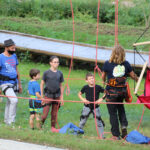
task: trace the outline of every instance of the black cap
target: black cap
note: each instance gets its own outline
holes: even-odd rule
[[[5,40],[4,43],[4,47],[9,47],[16,44],[14,42],[12,39],[7,39],[9,40]]]

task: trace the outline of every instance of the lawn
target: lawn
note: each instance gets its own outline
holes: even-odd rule
[[[6,17],[0,16],[0,29],[5,30],[15,31],[25,33],[36,35],[53,38],[65,40],[72,41],[73,38],[72,21],[71,19],[56,20],[48,21],[44,21],[38,18],[34,17],[21,18],[17,17]],[[92,22],[87,20],[88,21],[82,21],[78,19],[75,19],[75,41],[78,42],[92,44],[96,45],[96,21]],[[129,49],[133,49],[132,45],[135,42],[145,29],[145,27],[139,27],[120,25],[118,29],[119,30],[119,34],[118,36],[119,42],[124,48]],[[98,45],[101,46],[105,46],[112,47],[114,46],[115,34],[115,28],[114,24],[100,23],[99,26],[99,38]],[[149,40],[150,36],[150,30],[148,30],[144,35],[138,42],[147,41]],[[142,47],[138,47],[138,49],[146,51],[149,51],[150,46],[140,46]]]
[[[42,131],[35,130],[33,131],[29,128],[28,121],[29,117],[28,104],[28,100],[23,99],[19,99],[18,107],[17,112],[16,123],[14,127],[10,127],[6,126],[3,122],[4,108],[6,100],[0,103],[0,138],[12,139],[20,141],[23,141],[45,145],[48,145],[57,147],[66,148],[74,150],[81,149],[92,150],[90,149],[96,150],[100,149],[101,150],[113,149],[118,150],[122,149],[123,150],[134,150],[132,149],[140,150],[144,149],[146,150],[150,149],[149,145],[135,145],[127,143],[123,144],[124,142],[123,140],[119,141],[113,141],[107,140],[111,135],[110,133],[106,134],[106,140],[98,140],[97,137],[94,120],[92,116],[90,116],[84,129],[86,134],[80,136],[68,135],[67,134],[63,135],[58,133],[50,133],[50,116],[48,117]],[[82,108],[84,104],[78,103],[74,103],[66,102],[63,107],[60,108],[58,115],[58,123],[61,128],[67,123],[71,122],[78,126]],[[69,80],[70,94],[68,97],[64,92],[64,100],[72,100],[79,101],[77,94],[80,90],[82,86],[86,84],[84,80],[87,70],[72,70],[70,77],[75,79]],[[18,95],[24,97],[28,97],[27,90],[27,84],[29,80],[28,73],[31,68],[37,68],[41,70],[41,76],[45,70],[49,69],[49,65],[45,64],[30,62],[20,62],[19,69],[21,76],[21,80],[23,88],[23,93]],[[143,105],[125,105],[127,116],[129,122],[128,131],[129,132],[137,128],[142,113]],[[150,120],[149,115],[150,113],[148,109],[146,109],[141,126],[139,131],[145,135],[150,136],[149,124]],[[100,104],[100,108],[103,120],[104,120],[106,125],[105,132],[110,132],[110,128],[108,112],[105,104]],[[65,78],[67,77],[69,70],[67,67],[62,67],[58,68],[63,72]],[[133,93],[134,82],[130,79],[128,79],[130,86],[132,95]],[[97,84],[101,84],[101,80],[97,74],[96,75]],[[140,89],[143,90],[144,82],[143,80]],[[136,102],[136,97],[133,95],[133,101]],[[81,80],[76,80],[77,77]],[[66,84],[66,78],[65,81]]]

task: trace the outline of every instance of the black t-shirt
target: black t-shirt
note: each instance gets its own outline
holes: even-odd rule
[[[81,93],[84,94],[85,92],[85,96],[88,101],[93,102],[94,102],[94,87],[89,87],[89,85],[85,85],[81,90]],[[99,99],[99,97],[100,93],[104,93],[104,89],[100,86],[99,85],[95,85],[95,101]]]
[[[54,72],[49,69],[50,70],[45,71],[43,75],[43,79],[45,83],[45,88],[52,92],[53,93],[54,93],[59,90],[60,86],[60,82],[61,84],[64,80],[64,79],[63,75],[61,71],[57,70],[57,72]],[[45,93],[45,96],[50,97],[46,95],[49,93]],[[57,96],[60,96],[60,92],[59,92]]]
[[[123,63],[119,65],[114,63],[109,63],[111,62],[107,61],[104,63],[103,70],[103,71],[107,73],[107,80],[112,79],[110,78],[123,77],[129,76],[127,75],[133,70],[131,66],[128,61],[124,61]]]

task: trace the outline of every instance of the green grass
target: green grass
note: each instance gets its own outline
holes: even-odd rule
[[[41,20],[38,18],[28,18],[10,17],[6,17],[0,16],[0,29],[14,31],[31,34],[52,38],[65,40],[72,41],[73,34],[72,27],[72,21],[71,19],[63,20],[57,20],[49,21],[51,22]],[[80,21],[77,18],[75,21],[75,41],[78,42],[86,43],[91,44],[96,44],[96,22]],[[119,34],[118,39],[119,37],[119,42],[124,48],[129,49],[133,49],[132,45],[141,34],[145,28],[145,27],[124,26],[123,25],[119,26]],[[115,39],[114,32],[115,26],[112,24],[99,24],[99,38],[98,45],[101,46],[106,46],[110,47],[114,46]],[[148,41],[150,37],[150,30],[145,33],[145,35],[137,42]],[[144,46],[138,48],[142,49],[146,51],[149,51],[150,46]]]
[[[136,145],[125,143],[127,144],[123,144],[124,141],[115,142],[107,140],[100,140],[96,139],[97,135],[94,120],[92,116],[90,116],[84,129],[85,131],[85,135],[79,136],[56,134],[50,132],[50,117],[49,115],[42,131],[37,130],[33,131],[29,129],[28,121],[29,117],[28,104],[28,100],[23,99],[19,99],[15,128],[10,127],[6,126],[3,122],[4,109],[6,100],[0,104],[0,138],[12,139],[16,140],[23,141],[45,145],[47,145],[76,150],[78,149],[95,150],[101,149],[102,150],[110,149],[121,150],[119,149],[126,150],[134,150],[132,149],[141,150],[143,149],[148,150],[150,146],[144,145]],[[78,103],[72,103],[66,102],[63,107],[60,108],[58,115],[58,122],[60,127],[61,127],[70,122],[71,122],[78,126],[82,108],[84,104]],[[30,62],[26,63],[26,62],[21,63],[20,61],[19,70],[21,75],[21,79],[23,87],[23,93],[18,96],[28,97],[27,90],[27,84],[29,80],[28,73],[31,68],[39,68],[41,71],[41,76],[45,70],[49,69],[49,65],[37,63]],[[125,105],[127,116],[129,123],[128,130],[129,132],[137,128],[142,113],[143,105]],[[69,85],[71,92],[69,96],[64,95],[64,100],[74,100],[79,101],[77,94],[80,90],[82,86],[86,84],[84,80],[69,80]],[[148,136],[150,135],[149,124],[150,121],[149,116],[150,111],[146,109],[141,126],[139,131],[144,134]],[[108,132],[110,131],[109,117],[106,106],[105,104],[101,104],[100,108],[101,110],[102,117],[106,124],[105,131]],[[85,70],[72,70],[70,77],[73,78],[84,78],[87,71]],[[59,70],[63,71],[64,77],[67,77],[69,69],[65,67],[60,67]],[[133,88],[134,82],[129,78],[129,83],[131,88]],[[101,79],[96,74],[97,83],[100,83]],[[143,80],[140,89],[143,89],[144,83]],[[106,134],[106,138],[111,137],[111,134]],[[133,95],[134,102],[136,101],[136,97]],[[133,94],[133,89],[131,91]],[[65,82],[66,84],[66,79]]]

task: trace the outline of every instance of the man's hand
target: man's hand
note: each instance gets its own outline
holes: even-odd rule
[[[22,91],[22,86],[20,84],[19,88],[19,92],[21,95]]]

